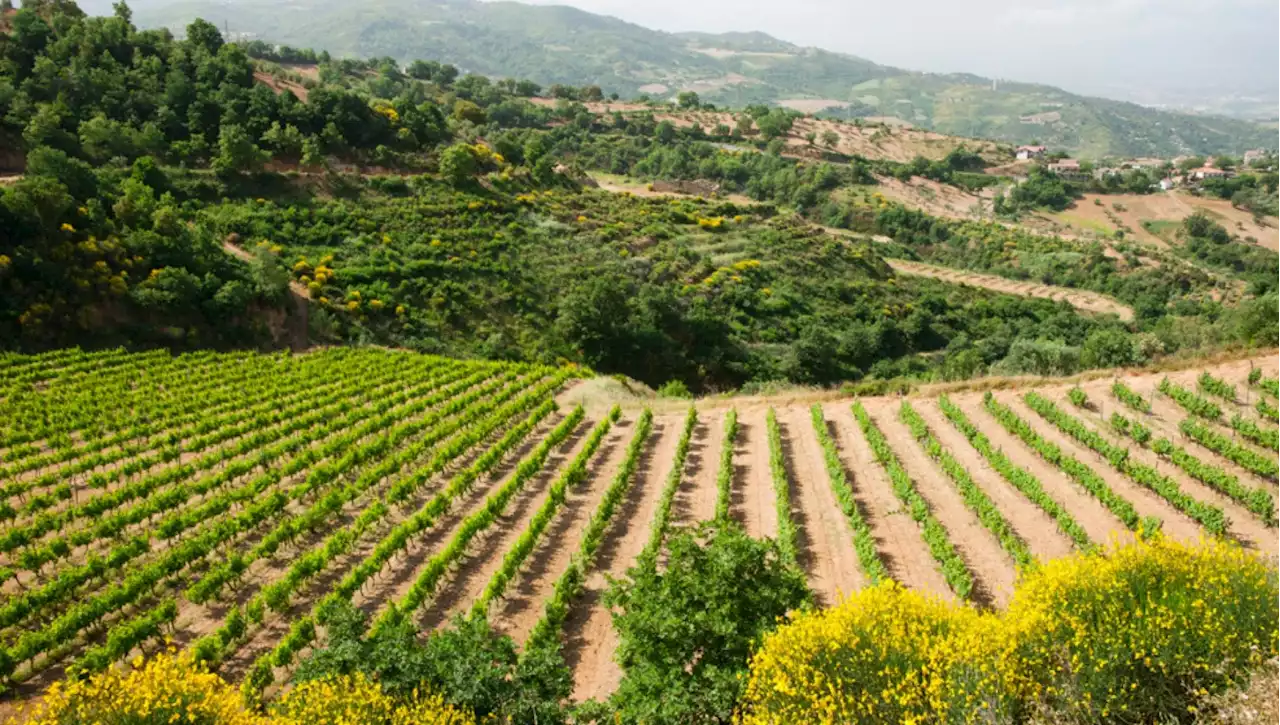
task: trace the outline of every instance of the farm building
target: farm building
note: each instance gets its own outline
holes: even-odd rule
[[[1026,160],[1043,157],[1046,151],[1046,147],[1037,145],[1024,145],[1018,147],[1016,151],[1016,158],[1019,160]]]

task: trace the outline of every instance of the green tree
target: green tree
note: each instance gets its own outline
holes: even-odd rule
[[[802,573],[783,562],[774,541],[752,539],[733,523],[706,524],[694,531],[675,534],[668,543],[667,566],[661,571],[643,566],[632,567],[627,579],[614,582],[604,600],[615,610],[614,623],[621,641],[615,656],[624,669],[623,681],[609,703],[623,722],[641,722],[654,724],[731,723],[749,656],[781,616],[805,603],[810,596]]]
[[[697,109],[700,105],[700,100],[698,94],[693,91],[682,91],[677,96],[677,105],[683,109]]]
[[[461,186],[469,182],[477,170],[477,162],[473,151],[467,144],[454,144],[443,151],[440,158],[439,169],[443,178],[454,186]]]
[[[824,145],[832,149],[836,148],[841,137],[834,130],[828,129],[822,133],[822,140]]]
[[[1139,358],[1132,338],[1124,331],[1114,328],[1104,328],[1091,333],[1083,344],[1081,352],[1081,362],[1084,367],[1095,367],[1102,368],[1127,366],[1142,362]]]
[[[220,173],[246,172],[259,170],[270,157],[268,153],[260,149],[243,127],[235,124],[227,124],[222,126],[219,133],[218,152],[212,163],[214,170]]]

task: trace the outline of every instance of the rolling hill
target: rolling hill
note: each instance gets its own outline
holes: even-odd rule
[[[1080,96],[1050,86],[999,81],[968,74],[934,74],[905,71],[846,54],[796,46],[762,33],[666,33],[568,7],[468,0],[377,0],[369,3],[343,4],[304,0],[284,4],[223,0],[143,0],[134,5],[135,19],[141,26],[180,29],[199,16],[240,37],[326,50],[337,56],[389,56],[399,60],[434,59],[455,64],[465,71],[488,75],[529,78],[543,84],[600,85],[606,93],[670,95],[686,88],[713,102],[738,106],[754,102],[793,102],[799,108],[857,117],[895,117],[915,125],[947,133],[1021,143],[1037,141],[1084,157],[1238,153],[1250,148],[1278,146],[1274,130],[1250,121],[1175,113],[1123,102]]]

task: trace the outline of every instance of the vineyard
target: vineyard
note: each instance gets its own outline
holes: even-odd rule
[[[406,624],[426,632],[466,614],[511,637],[522,651],[558,650],[573,673],[573,700],[607,697],[623,678],[606,590],[632,567],[661,568],[671,532],[703,521],[734,519],[754,538],[776,538],[782,560],[805,576],[818,606],[834,605],[846,594],[887,579],[947,599],[998,609],[1008,602],[1021,568],[1107,543],[1115,537],[1221,538],[1276,558],[1277,365],[1274,356],[1214,368],[1015,389],[905,398],[737,399],[614,405],[590,397],[576,368],[465,361],[380,349],[333,348],[305,354],[58,352],[0,357],[0,671],[9,702],[34,697],[55,680],[98,672],[171,642],[256,696],[272,698],[307,654],[324,643],[340,603],[367,614],[374,631]]]

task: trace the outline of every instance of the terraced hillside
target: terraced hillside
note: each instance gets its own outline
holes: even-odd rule
[[[573,671],[575,700],[607,695],[622,676],[612,657],[617,639],[601,597],[609,580],[641,561],[660,563],[664,537],[674,528],[720,517],[735,519],[754,537],[776,537],[808,579],[821,606],[886,577],[942,597],[997,608],[1007,601],[1021,566],[1157,530],[1179,539],[1219,536],[1276,557],[1277,362],[1274,356],[1167,375],[1141,374],[1018,390],[857,399],[734,398],[615,406],[595,395],[574,369],[459,361],[398,351],[341,348],[303,354],[60,352],[0,356],[0,492],[5,523],[0,535],[0,660],[11,700],[29,697],[67,674],[98,671],[169,638],[251,690],[271,695],[314,644],[325,641],[324,610],[347,599],[380,623],[408,616],[425,632],[460,614],[482,617],[523,646],[533,639],[559,648]]]

